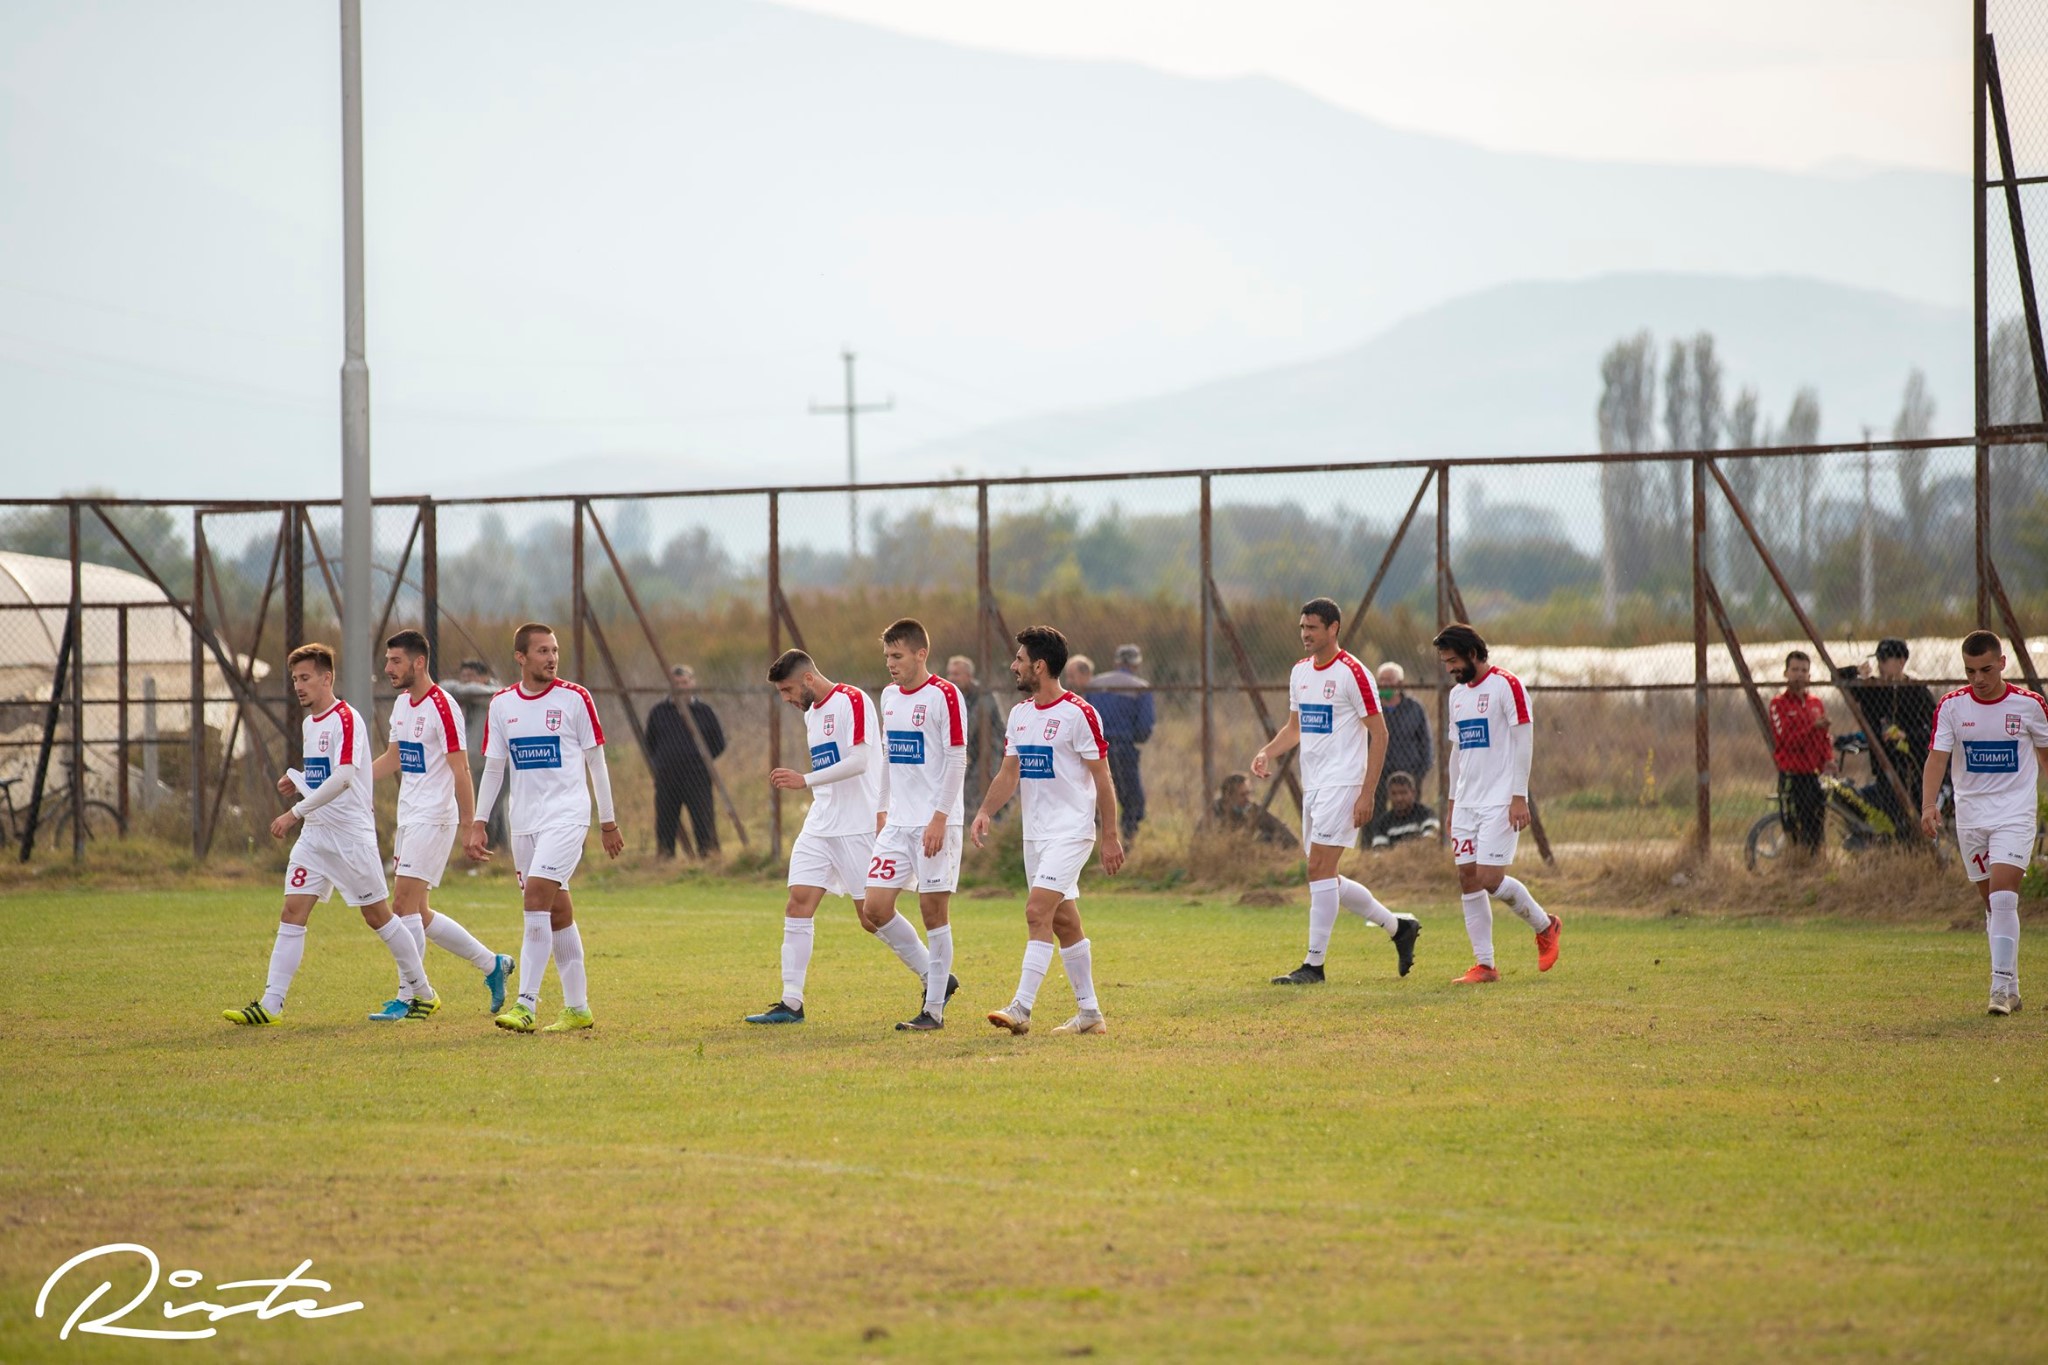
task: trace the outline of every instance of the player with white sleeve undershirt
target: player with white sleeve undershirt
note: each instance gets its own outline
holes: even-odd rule
[[[515,631],[514,654],[522,670],[519,682],[494,696],[487,710],[484,742],[485,768],[465,849],[472,861],[488,860],[488,818],[502,788],[508,788],[515,869],[522,889],[524,929],[517,1002],[495,1017],[496,1026],[517,1033],[533,1033],[542,982],[549,959],[555,961],[565,1003],[560,1016],[542,1032],[565,1033],[594,1026],[588,1003],[586,961],[568,884],[582,856],[594,792],[604,850],[615,860],[625,844],[615,819],[602,727],[589,692],[557,677],[560,646],[550,626],[529,622]]]
[[[808,774],[782,767],[771,770],[770,785],[781,790],[812,790],[812,804],[791,850],[781,959],[783,990],[775,1002],[745,1022],[767,1025],[804,1023],[804,992],[815,939],[815,914],[827,893],[852,896],[863,926],[883,940],[923,984],[930,965],[927,950],[908,921],[896,913],[879,925],[870,924],[865,908],[865,894],[889,778],[874,702],[860,690],[824,677],[809,654],[792,648],[773,661],[767,675],[781,699],[803,712],[811,764]]]
[[[1968,686],[1946,694],[1937,706],[1922,792],[1922,829],[1931,838],[1940,831],[1939,791],[1956,751],[1962,755],[1953,772],[1958,842],[1968,876],[1984,900],[1992,970],[1988,1013],[2003,1016],[2021,1009],[2017,972],[2019,887],[2031,860],[2038,833],[2038,782],[2048,765],[2048,702],[2040,694],[2004,682],[2006,661],[1998,635],[1979,629],[1964,638],[1961,649]]]
[[[1307,954],[1301,966],[1272,980],[1273,984],[1304,985],[1324,982],[1326,953],[1341,909],[1349,909],[1388,933],[1396,950],[1398,975],[1409,974],[1421,925],[1413,916],[1394,914],[1364,884],[1338,875],[1342,853],[1357,843],[1358,831],[1370,820],[1386,748],[1387,729],[1373,676],[1338,643],[1342,617],[1334,600],[1321,596],[1302,606],[1297,627],[1308,656],[1295,665],[1290,678],[1290,716],[1275,736],[1252,757],[1251,771],[1260,778],[1269,777],[1274,759],[1298,743],[1300,750],[1304,852],[1307,860],[1310,904]]]
[[[1454,984],[1479,984],[1498,981],[1492,940],[1493,918],[1488,893],[1499,898],[1535,931],[1539,971],[1549,971],[1559,955],[1561,920],[1544,909],[1522,883],[1505,873],[1516,851],[1520,831],[1530,823],[1528,793],[1533,757],[1533,729],[1526,689],[1512,673],[1488,665],[1487,643],[1469,624],[1457,623],[1444,628],[1432,642],[1453,685],[1449,694],[1449,807],[1446,812],[1459,879],[1463,912],[1476,963]]]

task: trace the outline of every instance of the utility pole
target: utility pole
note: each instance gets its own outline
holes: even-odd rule
[[[843,349],[842,354],[844,373],[844,398],[840,404],[821,404],[813,400],[809,408],[811,415],[843,415],[845,420],[847,457],[847,481],[850,486],[858,484],[857,447],[857,418],[863,412],[886,412],[893,409],[893,396],[881,403],[862,405],[857,401],[855,378],[856,354],[850,349]],[[856,487],[848,487],[848,526],[850,559],[855,562],[860,558],[858,496]]]
[[[371,586],[372,516],[369,440],[369,400],[365,337],[361,91],[361,0],[341,0],[345,356],[341,378],[343,533],[343,587],[339,671],[340,695],[365,716],[371,715],[374,611]]]

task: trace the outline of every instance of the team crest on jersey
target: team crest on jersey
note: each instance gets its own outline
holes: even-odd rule
[[[414,738],[417,739],[423,736],[424,728],[424,717],[416,717],[413,724],[413,730]]]
[[[827,715],[822,718],[822,731],[823,735],[829,738],[834,734],[835,724],[835,716]]]
[[[2024,730],[2024,724],[2023,719],[2020,715],[2007,713],[2004,718],[2005,730],[2010,735],[2017,736],[2022,734]]]
[[[925,704],[919,704],[912,708],[911,717],[911,725],[915,728],[921,728],[925,724],[928,712]]]
[[[563,723],[564,715],[563,711],[559,709],[548,709],[545,715],[545,724],[547,729],[552,732],[559,731]]]
[[[318,748],[321,754],[330,754],[333,744],[333,737],[330,731],[321,731],[318,737]]]
[[[1334,699],[1336,690],[1336,685],[1334,680],[1326,680],[1323,686],[1323,695],[1326,700]]]
[[[1476,707],[1479,714],[1483,715],[1487,714],[1489,707],[1490,697],[1483,694],[1476,698]]]
[[[1045,721],[1043,732],[1043,738],[1049,741],[1056,737],[1062,722],[1056,718]]]

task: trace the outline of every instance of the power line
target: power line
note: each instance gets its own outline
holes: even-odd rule
[[[857,400],[855,378],[856,354],[849,348],[841,351],[844,370],[844,400],[839,404],[821,404],[813,399],[809,408],[811,415],[843,415],[845,419],[848,475],[848,527],[850,558],[857,561],[860,555],[858,499],[857,489],[850,486],[858,484],[857,461],[857,422],[859,415],[865,412],[889,412],[895,407],[893,397],[878,404],[861,405]]]

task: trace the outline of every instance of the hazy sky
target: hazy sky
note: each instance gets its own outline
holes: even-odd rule
[[[1721,0],[1707,5],[1666,0],[1335,0],[789,0],[801,7],[956,42],[1035,55],[1132,60],[1189,76],[1267,75],[1296,84],[1343,106],[1396,125],[1452,135],[1491,147],[1583,157],[1736,163],[1804,170],[1839,158],[1967,173],[1969,53],[1969,6],[1961,0]]]

